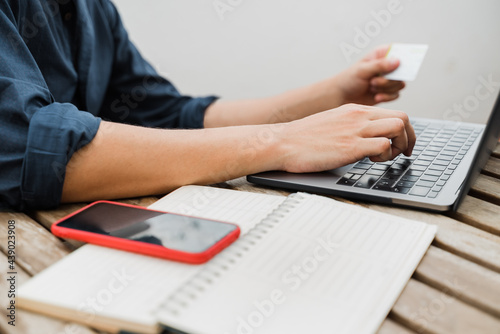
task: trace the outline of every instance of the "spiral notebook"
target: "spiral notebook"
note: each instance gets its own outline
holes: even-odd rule
[[[233,222],[240,225],[243,236],[205,265],[193,266],[91,245],[83,246],[20,287],[18,303],[21,307],[56,317],[79,322],[105,331],[116,332],[123,330],[141,333],[158,333],[167,328],[186,333],[224,334],[229,333],[373,333],[377,331],[432,241],[437,227],[423,223],[380,213],[320,196],[298,193],[286,197],[188,185],[168,195],[151,206],[155,209]]]

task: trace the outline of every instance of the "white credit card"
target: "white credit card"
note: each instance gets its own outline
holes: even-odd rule
[[[392,72],[385,75],[384,77],[390,80],[407,81],[411,81],[415,80],[428,48],[428,45],[424,44],[392,44],[385,58],[396,58],[400,60],[400,64],[398,68]]]

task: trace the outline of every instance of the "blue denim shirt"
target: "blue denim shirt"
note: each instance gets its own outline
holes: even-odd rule
[[[48,208],[57,206],[60,201],[66,168],[72,154],[90,142],[97,132],[101,119],[150,127],[171,128],[202,128],[205,109],[217,98],[211,97],[195,98],[181,95],[169,81],[161,77],[141,56],[129,39],[116,9],[109,0],[0,0],[0,209]]]

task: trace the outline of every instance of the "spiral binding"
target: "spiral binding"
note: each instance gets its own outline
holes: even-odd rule
[[[282,218],[299,204],[301,200],[305,198],[304,193],[295,193],[288,196],[287,199],[271,212],[260,222],[250,230],[246,234],[231,245],[231,248],[218,254],[206,267],[185,283],[164,302],[160,305],[159,310],[166,311],[175,316],[179,314],[182,309],[186,308],[211,286],[226,272],[236,264],[239,258],[256,246],[260,239],[277,225],[281,222]]]

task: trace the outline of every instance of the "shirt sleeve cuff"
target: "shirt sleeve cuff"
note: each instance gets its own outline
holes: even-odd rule
[[[215,96],[207,96],[209,97],[192,98],[182,107],[182,111],[180,117],[179,127],[187,129],[202,128],[204,127],[204,120],[205,112],[209,105],[219,98]]]
[[[94,138],[98,130],[101,119],[87,112],[80,111],[72,104],[52,103],[36,112],[30,121],[26,150],[22,168],[22,175],[21,190],[23,206],[27,208],[49,208],[56,207],[61,201],[62,191],[67,165],[74,152],[86,145]]]

